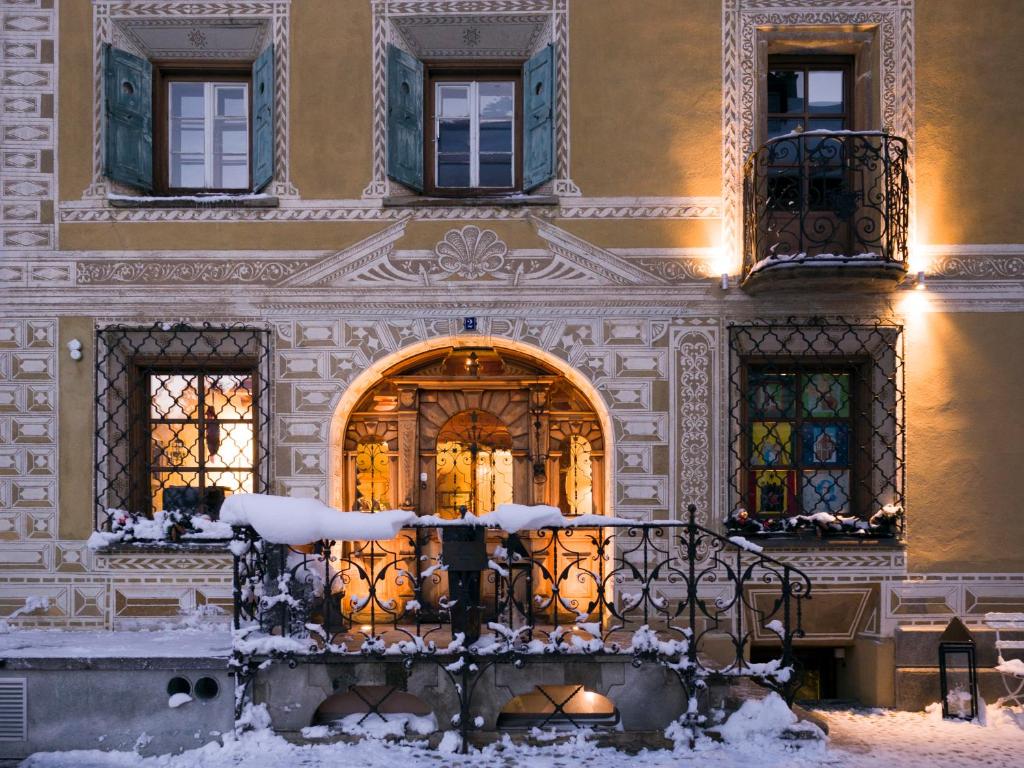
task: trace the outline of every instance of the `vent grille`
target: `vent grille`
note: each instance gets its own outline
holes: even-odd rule
[[[26,680],[22,678],[14,679],[0,679],[0,741],[18,741],[27,739],[27,709]]]

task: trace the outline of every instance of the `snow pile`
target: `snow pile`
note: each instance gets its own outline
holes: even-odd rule
[[[265,540],[278,544],[301,545],[324,539],[340,541],[383,540],[394,538],[400,530],[417,518],[414,513],[401,510],[391,510],[372,513],[354,512],[341,512],[315,499],[252,494],[234,494],[226,499],[220,511],[221,520],[229,525],[252,526]]]
[[[816,725],[808,722],[801,722],[781,697],[774,692],[760,700],[748,700],[717,729],[726,743],[736,743],[764,737],[777,738],[785,732],[802,731],[824,739],[824,735]]]
[[[374,714],[367,717],[365,713],[353,713],[330,723],[330,729],[349,735],[380,739],[387,738],[402,738],[408,735],[426,735],[438,730],[436,718],[432,713],[427,715],[418,715],[406,713],[386,713],[386,720]]]
[[[300,545],[324,539],[339,541],[391,540],[406,526],[426,527],[483,526],[499,528],[509,533],[546,527],[597,527],[611,524],[630,525],[634,521],[597,515],[564,516],[557,507],[542,505],[501,504],[492,512],[478,517],[471,514],[455,520],[429,516],[418,517],[413,511],[389,510],[370,513],[358,512],[342,512],[315,499],[253,494],[234,494],[226,499],[220,511],[221,523],[237,526],[252,526],[265,540],[278,544]]]
[[[1019,677],[1024,677],[1024,660],[1016,658],[1004,660],[994,668],[999,672],[1005,674],[1013,675]]]
[[[234,535],[231,526],[223,521],[214,520],[207,516],[180,511],[156,511],[152,517],[109,508],[107,513],[111,523],[111,531],[95,531],[86,542],[91,549],[100,549],[113,544],[128,541],[140,541],[145,542],[187,540],[228,540]]]
[[[5,634],[11,632],[12,628],[8,622],[17,617],[37,611],[45,611],[49,608],[50,602],[49,598],[44,596],[27,596],[22,606],[14,610],[4,618],[0,620],[0,634]]]
[[[194,700],[189,694],[181,692],[182,693],[176,693],[170,696],[168,700],[168,707],[174,709],[175,709]]]
[[[884,260],[879,254],[872,252],[850,255],[825,253],[821,254],[809,254],[805,252],[801,252],[793,254],[771,254],[756,262],[751,268],[748,274],[754,274],[762,270],[770,268],[803,266],[820,267],[840,267],[886,266],[891,264],[895,268],[903,269],[901,264]]]

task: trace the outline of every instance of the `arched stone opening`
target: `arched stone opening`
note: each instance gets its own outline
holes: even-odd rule
[[[564,362],[520,343],[478,338],[472,344],[463,339],[433,340],[379,361],[354,381],[337,406],[332,423],[331,503],[338,508],[370,510],[401,507],[425,514],[456,516],[461,505],[479,513],[493,510],[490,501],[556,505],[566,514],[607,514],[611,433],[607,409],[591,383]],[[511,489],[492,485],[482,494],[478,474],[509,470]],[[460,455],[465,469],[472,460],[461,487],[440,487],[452,479],[451,465]]]

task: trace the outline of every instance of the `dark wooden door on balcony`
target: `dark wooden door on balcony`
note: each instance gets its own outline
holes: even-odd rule
[[[765,181],[769,209],[767,227],[780,236],[776,254],[853,254],[851,222],[858,203],[845,142],[824,136],[815,139],[809,136],[803,139],[780,140],[771,144]],[[769,140],[793,134],[849,130],[854,124],[852,96],[853,57],[772,57],[768,63],[765,137]]]

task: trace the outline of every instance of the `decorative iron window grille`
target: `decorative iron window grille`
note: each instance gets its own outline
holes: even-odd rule
[[[815,319],[804,323],[771,321],[730,325],[730,428],[729,473],[730,497],[727,527],[745,534],[764,535],[807,529],[826,535],[885,537],[902,535],[905,465],[905,413],[902,327],[888,323],[858,324],[840,320]]]
[[[264,329],[240,325],[204,325],[110,326],[97,330],[96,393],[96,529],[111,530],[114,510],[146,518],[161,510],[216,517],[224,498],[234,492],[268,492],[269,484],[270,333]]]

